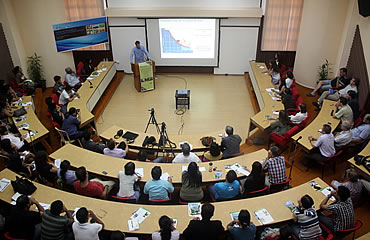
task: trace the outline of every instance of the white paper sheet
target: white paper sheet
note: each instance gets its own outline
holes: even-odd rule
[[[169,175],[170,177],[169,173],[165,172],[167,173],[163,173],[160,179],[162,180],[166,180],[167,182]]]
[[[144,177],[144,172],[143,168],[135,168],[135,172],[138,176],[143,177]]]
[[[61,163],[61,159],[59,158],[60,159],[55,159],[54,161],[54,165],[58,168],[60,168]]]

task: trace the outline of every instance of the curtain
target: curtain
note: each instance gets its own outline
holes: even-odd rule
[[[304,0],[268,0],[267,3],[265,16],[264,29],[262,43],[262,51],[296,51],[298,39],[299,32]]]
[[[91,18],[99,17],[104,16],[104,0],[64,0],[65,15],[66,21],[76,21]],[[106,50],[106,44],[101,44],[95,46],[79,49],[80,50]]]

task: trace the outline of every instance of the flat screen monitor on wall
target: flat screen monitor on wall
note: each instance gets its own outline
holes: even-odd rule
[[[91,46],[108,42],[107,23],[107,18],[105,17],[96,18],[83,20],[64,23],[59,24],[55,24],[52,26],[56,43],[57,52],[63,52],[72,50]]]
[[[156,60],[156,65],[161,66],[218,66],[218,43],[219,23],[219,19],[195,19],[191,18],[183,19],[170,19],[162,18],[160,19],[147,19],[147,34],[148,46],[151,57]]]

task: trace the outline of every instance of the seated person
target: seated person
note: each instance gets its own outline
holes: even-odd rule
[[[289,118],[287,113],[285,110],[281,110],[280,112],[279,110],[279,115],[278,119],[270,124],[270,129],[271,133],[276,133],[282,136],[288,131],[289,131]]]
[[[97,217],[95,213],[91,210],[87,210],[84,206],[77,211],[76,216],[77,221],[76,221],[72,224],[72,228],[75,240],[99,240],[99,232],[103,230],[104,228],[104,224],[101,219]],[[89,221],[90,216],[93,221]]]
[[[201,184],[202,182],[202,175],[200,171],[199,170],[198,166],[195,162],[191,162],[188,166],[187,170],[182,173],[182,186],[180,192],[180,198],[185,201],[191,202],[195,202],[200,201],[203,199],[203,192]]]
[[[351,124],[352,124],[354,120],[353,117],[353,113],[351,108],[347,103],[347,99],[344,97],[340,97],[338,101],[336,102],[335,107],[336,107],[334,116],[333,117],[341,120],[341,122],[345,121],[346,120],[351,122]]]
[[[212,142],[210,146],[210,151],[205,152],[203,158],[203,162],[214,161],[219,160],[221,159],[223,155],[221,151],[220,152],[220,147],[216,142]]]
[[[350,196],[354,205],[356,206],[359,202],[360,196],[361,198],[362,188],[363,186],[361,180],[360,182],[359,177],[357,173],[354,168],[350,168],[346,170],[342,179],[348,178],[350,180],[342,183],[334,181],[332,183],[333,186],[337,191],[339,186],[343,186],[347,187],[350,191]]]
[[[296,222],[292,227],[292,230],[295,236],[299,239],[318,239],[322,234],[321,228],[320,228],[318,215],[315,209],[313,199],[309,195],[305,195],[298,201],[298,205],[293,211],[293,217]]]
[[[36,169],[39,175],[45,179],[47,181],[51,183],[53,183],[56,181],[58,168],[52,163],[49,162],[49,158],[47,152],[45,151],[37,151],[35,157],[35,161]]]
[[[172,163],[184,163],[197,162],[197,163],[201,162],[201,161],[197,155],[191,152],[190,146],[188,143],[185,143],[181,144],[182,153],[177,154],[175,158],[173,159]]]
[[[81,121],[81,116],[80,111],[77,111],[76,108],[72,107],[71,107],[68,112],[68,116],[64,119],[62,126],[62,130],[64,130],[69,136],[69,137],[71,140],[78,139],[82,138],[84,136],[85,132],[80,130],[79,129]]]
[[[140,189],[136,189],[135,185],[141,178],[141,176],[137,175],[135,172],[135,164],[132,162],[127,162],[124,167],[124,171],[120,171],[118,172],[119,184],[119,190],[117,194],[118,197],[123,197],[133,199],[135,199],[137,203],[139,201],[140,193]]]
[[[222,139],[221,144],[221,150],[223,155],[223,159],[225,159],[231,157],[232,157],[232,155],[240,153],[240,144],[242,140],[240,136],[236,134],[233,134],[233,127],[229,126],[226,126],[225,131],[226,134],[225,135]]]
[[[87,196],[92,197],[94,197],[106,199],[108,195],[108,194],[113,187],[115,182],[111,181],[103,181],[97,178],[96,178],[89,180],[88,176],[88,172],[87,172],[85,167],[79,167],[76,171],[76,175],[78,180],[74,183],[74,188],[76,192],[76,193]]]
[[[62,81],[60,76],[56,75],[55,77],[54,75],[54,81],[55,83],[53,88],[53,92],[57,94],[59,96],[60,96],[64,89],[64,85]]]
[[[296,103],[293,98],[291,89],[286,88],[281,96],[282,101],[285,110],[290,109],[296,109]]]
[[[63,184],[72,185],[70,186],[74,185],[75,181],[77,180],[76,173],[73,171],[69,170],[70,168],[70,162],[67,160],[63,160],[60,165],[60,168],[58,168],[57,173],[58,178],[61,179]]]
[[[341,127],[342,131],[341,132],[337,132],[335,136],[334,141],[336,149],[337,149],[350,143],[352,139],[352,134],[350,130],[351,128],[351,124],[348,120],[342,122]]]
[[[229,199],[234,197],[238,195],[240,191],[240,184],[238,180],[237,179],[237,175],[235,171],[231,170],[227,172],[226,177],[226,181],[224,182],[219,182],[213,185],[209,186],[209,191],[215,198],[216,199]]]
[[[104,155],[107,155],[112,157],[123,158],[126,156],[128,150],[128,146],[123,140],[116,148],[116,144],[115,142],[112,138],[110,139],[109,139],[107,143],[107,147],[103,150]]]
[[[31,176],[32,174],[30,164],[34,159],[33,153],[32,156],[26,156],[28,155],[22,157],[26,160],[23,162],[20,154],[24,154],[23,153],[19,153],[16,148],[15,145],[11,144],[10,140],[8,139],[3,139],[5,140],[1,140],[1,145],[0,143],[1,149],[1,154],[2,154],[7,157],[6,162],[6,167],[15,172],[19,173],[23,173],[27,175],[27,176]]]
[[[22,68],[18,66],[16,66],[12,71],[14,75],[15,78],[14,78],[16,86],[26,91],[28,95],[32,95],[34,93],[35,85],[34,87],[34,82],[30,79],[26,77],[23,73]]]
[[[53,102],[48,105],[48,112],[50,113],[51,117],[52,120],[57,123],[61,126],[63,125],[64,118],[65,118],[63,113],[61,111],[61,107],[57,105]]]
[[[172,177],[168,177],[168,180],[164,180],[160,179],[162,174],[162,169],[158,166],[156,166],[151,169],[152,180],[147,182],[146,183],[144,187],[144,194],[148,194],[149,196],[149,200],[169,200],[169,194],[173,192],[174,188],[172,184]]]
[[[349,84],[349,79],[347,76],[347,69],[345,68],[341,68],[340,71],[340,75],[337,77],[331,80],[320,80],[317,85],[315,89],[309,94],[306,95],[313,98],[317,92],[320,90],[324,91],[328,91],[331,88],[336,88],[340,89],[343,88]]]
[[[140,150],[139,150],[137,158],[138,161],[149,162],[160,163],[165,162],[165,158],[163,157],[158,157],[154,160],[149,160],[147,155],[148,155],[146,151],[142,149]]]
[[[292,230],[289,225],[284,225],[279,228],[265,228],[261,235],[261,239],[270,240],[288,240],[293,239],[292,236]]]
[[[62,112],[65,114],[67,111],[67,105],[68,103],[73,101],[76,97],[80,97],[80,95],[74,91],[73,91],[72,87],[68,86],[66,86],[64,90],[62,92],[59,98],[59,105],[63,106],[62,107]]]
[[[279,90],[275,89],[271,89],[274,91],[280,94],[283,94],[285,90],[286,89],[290,89],[294,81],[294,76],[292,71],[288,71],[287,74],[287,78],[285,79],[281,79],[280,82],[279,86]]]
[[[348,85],[344,88],[338,91],[334,90],[327,91],[323,92],[319,99],[318,98],[317,104],[312,103],[316,106],[319,107],[321,106],[324,99],[327,99],[336,101],[340,98],[338,97],[348,97],[348,91],[355,91],[357,94],[358,90],[359,89],[357,89],[360,82],[360,80],[356,78],[352,78],[352,79]]]
[[[350,197],[350,191],[347,187],[343,186],[339,186],[337,191],[333,191],[321,202],[320,207],[323,210],[327,210],[328,212],[333,214],[333,218],[322,215],[319,216],[319,221],[327,227],[331,232],[335,233],[335,232],[355,227],[354,226],[354,210],[351,198]],[[328,204],[328,200],[334,195],[336,202],[332,204]]]
[[[42,217],[41,230],[41,239],[45,240],[50,239],[57,240],[72,239],[73,234],[65,231],[71,227],[73,222],[73,218],[71,212],[66,208],[61,200],[57,200],[50,204],[50,211],[49,209],[45,211]],[[65,213],[65,215],[61,216],[62,213]]]
[[[280,83],[281,78],[280,77],[280,69],[277,64],[273,61],[269,63],[269,68],[268,73],[271,77],[271,82],[272,80],[273,85],[278,86]]]
[[[357,96],[357,92],[351,90],[347,92],[348,97],[347,95],[348,100],[347,104],[351,107],[353,113],[354,121],[360,116],[360,107]]]
[[[65,68],[66,75],[65,76],[65,80],[69,86],[75,89],[77,89],[81,87],[81,83],[79,77],[74,73],[70,67],[66,67],[68,68]]]
[[[270,187],[271,184],[282,183],[280,182],[285,182],[287,178],[286,175],[285,158],[282,156],[280,156],[280,151],[279,147],[275,146],[273,146],[268,152],[268,156],[266,160],[264,160],[262,164],[263,168],[263,170],[268,172],[268,175],[266,175],[265,180],[265,185],[269,187]]]
[[[317,139],[310,136],[308,138],[313,148],[305,157],[308,161],[303,163],[304,165],[309,166],[315,161],[316,162],[325,162],[327,161],[329,157],[333,156],[336,152],[334,144],[334,136],[331,132],[331,126],[327,124],[324,124],[321,131],[322,131],[322,135]]]
[[[92,74],[90,73],[93,73],[95,68],[92,63],[92,59],[86,59],[84,63],[84,68],[82,69],[82,73],[83,75],[87,75],[88,76]]]
[[[364,142],[370,138],[370,113],[369,113],[365,115],[363,119],[363,124],[362,124],[356,128],[351,129],[352,137],[351,143],[355,143],[355,144]]]
[[[99,153],[103,153],[103,152],[106,147],[106,145],[100,142],[94,142],[91,138],[91,132],[87,131],[86,130],[82,139],[81,137],[81,143],[83,147],[84,148],[88,150],[93,151]]]
[[[289,118],[290,118],[290,122],[297,125],[302,123],[303,121],[307,119],[308,115],[307,112],[307,108],[306,104],[303,103],[299,105],[299,109],[300,111],[294,115],[290,115]]]
[[[246,195],[251,192],[263,189],[265,186],[265,175],[262,168],[262,164],[258,161],[255,161],[252,165],[252,169],[250,174],[245,180],[241,180],[241,183],[244,182],[244,184],[242,184],[243,188],[243,194]]]
[[[177,231],[173,224],[173,220],[167,216],[165,215],[163,216],[161,216],[159,220],[160,231],[152,233],[152,240],[166,240],[164,239],[173,240],[178,240],[180,239],[180,235],[179,231]]]
[[[187,227],[184,231],[182,235],[186,240],[195,240],[214,239],[218,239],[224,234],[224,229],[220,220],[210,220],[214,214],[214,206],[209,203],[204,203],[201,208],[201,220],[198,218],[190,221]]]
[[[250,214],[248,210],[241,210],[238,215],[238,219],[231,222],[227,225],[227,228],[231,235],[233,240],[253,240],[255,239],[256,227],[250,219],[251,218]]]
[[[24,140],[22,136],[20,137],[15,136],[14,134],[9,132],[9,131],[5,126],[1,126],[0,129],[1,140],[8,139],[9,139],[12,144],[15,145],[16,148],[18,152],[22,152],[28,150],[29,147],[27,142],[25,141]]]
[[[38,201],[32,197],[29,198],[27,195],[20,195],[16,201],[16,205],[11,208],[10,215],[6,218],[5,225],[5,230],[10,233],[10,237],[17,239],[39,239],[40,235],[41,226],[40,225],[42,219],[41,218],[44,212],[44,208],[40,205]],[[38,212],[29,209],[32,205],[36,205]]]

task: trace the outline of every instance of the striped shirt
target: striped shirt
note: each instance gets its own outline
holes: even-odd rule
[[[267,159],[265,164],[264,169],[268,171],[269,178],[269,182],[273,184],[276,183],[280,183],[286,181],[286,174],[285,159],[283,156],[280,156],[276,157]]]
[[[71,226],[73,220],[69,218],[66,216],[58,216],[51,214],[50,210],[46,210],[43,215],[42,219],[41,228],[41,240],[64,240],[64,232],[67,226]]]
[[[335,224],[334,227],[335,231],[339,231],[351,228],[354,226],[354,210],[351,198],[349,198],[345,201],[339,201],[335,203],[330,205],[327,207],[327,211],[328,211],[334,214],[334,219],[333,219]]]
[[[319,221],[318,216],[314,208],[302,209],[298,207],[296,207],[293,212],[297,218],[297,221],[300,227],[300,231],[299,235],[300,239],[314,239],[320,237],[322,234],[321,229],[319,225]]]

